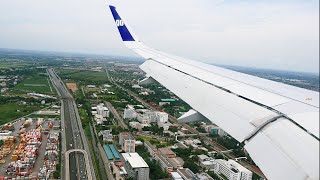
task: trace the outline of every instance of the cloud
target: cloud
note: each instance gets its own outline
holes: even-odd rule
[[[121,0],[114,1],[123,16],[142,41],[154,48],[185,57],[212,63],[238,65],[291,70],[318,72],[319,60],[319,1],[290,1],[286,0],[280,1],[242,1],[202,0],[198,1],[190,0],[177,0],[173,1],[167,0],[158,1],[136,0],[128,1]],[[91,53],[125,55],[132,56],[135,55],[123,46],[106,3],[101,0],[96,1],[86,0],[32,0],[26,1],[20,0],[0,1],[0,47],[13,48],[82,52]]]

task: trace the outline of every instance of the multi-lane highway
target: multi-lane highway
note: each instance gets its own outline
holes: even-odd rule
[[[84,150],[89,154],[90,166],[90,170],[92,178],[95,179],[95,175],[92,163],[89,149],[86,138],[83,131],[81,122],[75,101],[61,80],[58,76],[53,69],[48,69],[49,76],[60,96],[62,105],[62,126],[65,139],[64,138],[65,147],[66,148],[62,149],[66,151],[74,149],[80,149]],[[62,170],[69,171],[70,177],[71,180],[77,179],[84,180],[88,179],[86,168],[88,168],[85,163],[84,154],[75,152],[70,154],[69,165],[64,165],[65,169]],[[66,169],[67,166],[70,169]],[[67,179],[64,176],[63,179]],[[66,173],[62,173],[63,175]]]

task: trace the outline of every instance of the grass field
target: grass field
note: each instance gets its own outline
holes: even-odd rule
[[[107,80],[107,76],[105,72],[88,71],[82,70],[70,70],[60,69],[58,72],[59,76],[64,79],[66,79],[78,81],[83,81],[89,83],[105,83],[109,80]]]
[[[43,107],[38,106],[34,105],[36,106],[21,105],[14,103],[9,103],[7,104],[1,104],[0,107],[0,125],[1,125],[13,120],[31,113],[35,111],[39,110]]]
[[[28,65],[29,64],[22,63],[18,62],[20,63],[16,62],[12,63],[2,62],[0,60],[0,69],[4,69],[17,68],[24,67]]]
[[[53,92],[52,92],[48,81],[48,77],[44,75],[40,76],[41,75],[34,75],[36,76],[32,76],[28,77],[16,85],[13,89],[16,90],[24,92],[32,92],[48,94],[53,94]]]

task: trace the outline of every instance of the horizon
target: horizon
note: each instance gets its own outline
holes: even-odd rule
[[[144,43],[168,53],[211,64],[223,64],[304,72],[319,73],[319,1],[314,0],[308,1],[297,0],[293,1],[284,0],[280,1],[250,1],[240,2],[236,1],[210,0],[193,1],[187,0],[152,2],[144,0],[137,0],[133,2],[116,1],[115,5],[126,22]],[[24,49],[91,54],[118,55],[133,57],[137,56],[124,47],[121,41],[106,2],[102,1],[79,0],[71,0],[67,2],[60,0],[52,1],[46,0],[42,1],[32,0],[25,2],[13,0],[11,1],[0,2],[0,25],[0,47],[14,49]]]
[[[108,57],[127,58],[132,58],[133,63],[134,62],[143,62],[146,60],[141,57],[137,56],[124,56],[113,54],[103,54],[79,52],[61,51],[40,50],[30,49],[20,49],[4,48],[0,47],[0,52],[3,50],[16,51],[25,52],[42,53],[53,53],[57,55],[62,54],[60,55],[67,54],[77,56],[99,56]],[[216,64],[204,61],[197,61],[210,65],[212,65],[232,70],[234,70],[234,68],[243,68],[255,70],[263,70],[272,71],[283,72],[296,73],[307,74],[317,76],[319,77],[320,74],[318,70],[318,72],[298,71],[285,69],[274,69],[261,67],[253,66],[255,65],[249,66],[245,66],[230,64]]]

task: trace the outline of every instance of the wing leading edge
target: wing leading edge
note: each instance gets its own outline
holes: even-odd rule
[[[127,27],[128,26],[120,16],[114,6],[109,6],[123,41],[127,47],[146,59],[146,60],[140,67],[143,71],[182,99],[194,109],[219,126],[240,142],[244,142],[246,149],[254,160],[259,166],[269,179],[319,179],[319,93],[312,91],[276,82],[202,63],[167,54],[148,47],[138,40]]]

